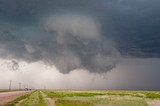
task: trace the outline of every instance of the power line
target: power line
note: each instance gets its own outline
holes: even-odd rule
[[[19,90],[21,90],[21,83],[19,83]]]

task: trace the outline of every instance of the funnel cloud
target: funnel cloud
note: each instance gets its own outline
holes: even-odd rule
[[[1,31],[3,36],[2,41],[5,41],[3,45],[4,49],[2,51],[2,55],[8,55],[3,57],[6,58],[9,54],[10,58],[14,58],[13,59],[15,58],[20,60],[24,60],[28,62],[31,62],[42,61],[46,64],[51,65],[55,65],[56,68],[62,73],[68,73],[73,70],[78,69],[86,69],[91,72],[100,73],[109,71],[115,67],[120,55],[119,51],[114,47],[115,45],[108,40],[104,38],[103,37],[101,28],[100,23],[89,17],[81,15],[67,14],[66,15],[62,14],[64,15],[59,15],[47,17],[42,24],[40,24],[44,34],[42,35],[38,35],[34,38],[31,36],[35,36],[36,32],[30,33],[29,31],[31,37],[25,38],[22,36],[18,36],[19,32],[15,29],[15,33],[16,34],[12,33],[12,29],[5,30]],[[19,49],[17,50],[19,51],[15,50],[10,51],[10,47],[11,48]],[[13,40],[11,42],[7,41],[9,40]]]

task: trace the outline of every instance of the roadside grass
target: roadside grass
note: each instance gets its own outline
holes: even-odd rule
[[[0,90],[0,92],[9,92],[9,90]]]
[[[39,93],[39,102],[40,106],[46,106],[46,102],[45,101],[42,93],[40,91]]]
[[[17,90],[0,90],[0,94],[2,92],[8,92],[19,91]]]
[[[9,106],[46,106],[45,100],[44,99],[40,91],[35,91],[31,93],[20,97],[15,100],[12,102],[7,105]]]
[[[27,94],[20,97],[9,103],[8,104],[7,106],[14,106],[20,102],[21,101],[29,97],[32,93],[28,94]]]
[[[35,91],[35,92],[31,94],[28,98],[19,104],[19,106],[46,106],[46,104],[44,98],[43,98],[41,93],[39,92],[41,91]]]

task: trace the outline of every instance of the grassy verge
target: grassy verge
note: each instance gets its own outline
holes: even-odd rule
[[[9,103],[8,102],[8,106],[14,106],[20,102],[20,101],[25,99],[29,97],[32,93],[28,94],[27,94],[20,97]]]
[[[46,106],[46,104],[42,93],[39,92],[39,102],[40,106]]]
[[[43,98],[41,93],[39,92],[41,91],[37,91],[33,93],[29,96],[29,97],[20,103],[19,106],[46,106],[46,104],[44,98]]]
[[[9,106],[46,106],[45,100],[44,99],[40,91],[35,91],[31,93],[20,97],[15,100],[12,102],[7,105]]]
[[[0,92],[10,92],[17,91],[19,90],[0,90]]]

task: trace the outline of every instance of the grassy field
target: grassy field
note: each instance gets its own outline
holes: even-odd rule
[[[47,106],[46,99],[46,95],[54,101],[56,106],[151,106],[151,102],[153,104],[155,104],[160,103],[160,92],[150,92],[132,91],[49,91],[45,90],[47,91],[36,91],[32,93],[19,98],[11,103],[10,102],[10,106]],[[160,106],[160,104],[156,105],[152,105],[153,106]]]
[[[72,91],[68,92],[64,91],[65,92],[59,91],[55,92],[51,91],[45,91],[45,92],[49,97],[54,99],[57,106],[149,106],[148,100],[149,101],[155,100],[159,100],[160,98],[160,93],[158,92],[140,92],[122,91],[88,91],[84,92],[86,91],[81,92],[79,91]]]

